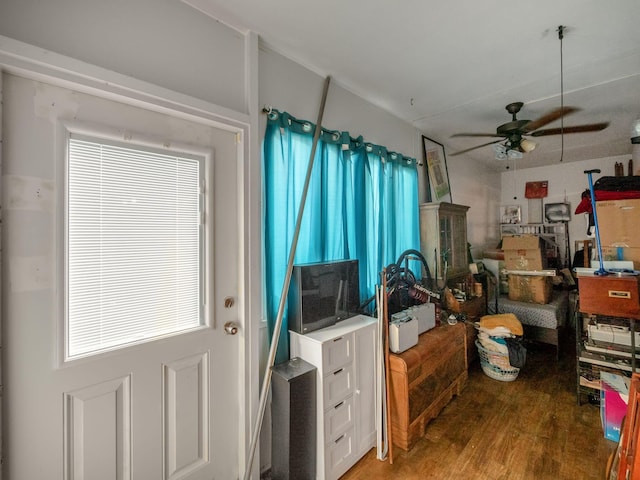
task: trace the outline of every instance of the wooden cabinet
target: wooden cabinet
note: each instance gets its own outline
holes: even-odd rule
[[[445,279],[468,274],[468,259],[466,213],[469,207],[460,205],[443,202],[444,203],[428,203],[420,205],[420,224],[421,252],[425,258],[429,267],[432,278]]]
[[[375,417],[375,371],[377,346],[377,319],[359,315],[304,335],[289,331],[291,358],[298,357],[317,367],[317,476],[317,480],[333,480],[341,476],[375,445],[376,436]]]
[[[405,352],[390,355],[390,413],[393,443],[408,451],[424,433],[426,425],[441,412],[453,396],[460,393],[467,379],[466,344],[466,329],[465,324],[459,323],[455,325],[443,325],[430,330],[420,335],[418,344]]]

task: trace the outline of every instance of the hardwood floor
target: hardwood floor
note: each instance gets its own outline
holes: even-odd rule
[[[573,339],[569,337],[558,362],[555,357],[555,348],[543,345],[527,345],[527,363],[514,382],[499,382],[484,375],[477,360],[469,368],[469,379],[463,391],[427,427],[425,435],[410,452],[405,452],[397,447],[393,448],[393,464],[377,460],[374,448],[344,476],[340,480],[422,479],[509,480],[604,480],[607,459],[615,447],[614,443],[604,438],[600,422],[599,406],[586,403],[577,406],[575,388],[575,363]]]

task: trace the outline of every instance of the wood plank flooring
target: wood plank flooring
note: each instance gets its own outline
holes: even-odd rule
[[[394,464],[377,460],[374,448],[344,476],[340,480],[422,479],[509,480],[604,480],[607,460],[616,445],[603,437],[598,406],[586,403],[577,406],[575,390],[575,354],[573,339],[569,337],[558,362],[555,357],[555,348],[538,344],[528,345],[526,364],[514,382],[499,382],[484,375],[477,360],[469,368],[469,379],[462,393],[451,402],[427,427],[425,435],[411,451],[406,452],[394,446]]]

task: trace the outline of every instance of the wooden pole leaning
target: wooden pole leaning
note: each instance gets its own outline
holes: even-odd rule
[[[286,272],[278,309],[277,316],[272,335],[269,353],[259,400],[259,405],[248,456],[245,468],[244,480],[249,480],[253,466],[256,447],[259,437],[262,425],[266,403],[271,381],[272,368],[275,362],[277,349],[292,272],[294,259],[309,185],[314,162],[316,149],[320,134],[322,121],[330,80],[330,75],[325,79],[321,102],[314,133],[313,143],[298,212],[291,248],[289,254]]]

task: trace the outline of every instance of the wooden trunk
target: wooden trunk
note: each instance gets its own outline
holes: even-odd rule
[[[447,325],[439,326],[420,335],[418,344],[405,352],[390,355],[390,395],[391,423],[393,443],[408,451],[423,434],[429,421],[436,417],[453,396],[460,393],[467,379],[466,330],[465,324],[459,323],[453,326]]]

